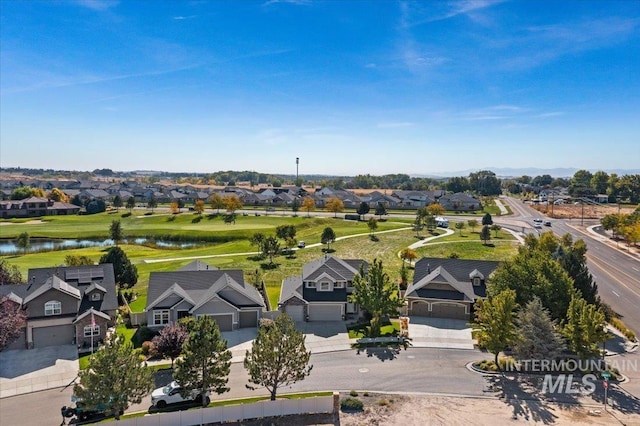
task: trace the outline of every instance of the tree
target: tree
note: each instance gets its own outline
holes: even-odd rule
[[[114,241],[117,246],[119,244],[118,243],[124,239],[124,236],[120,221],[119,220],[115,220],[111,223],[109,232],[110,238]]]
[[[90,257],[81,255],[75,256],[77,255],[66,255],[64,263],[68,266],[73,266],[92,265],[94,264],[93,260]]]
[[[334,213],[334,217],[337,217],[337,213],[345,211],[344,210],[344,205],[343,201],[338,198],[333,197],[329,198],[328,198],[325,204],[325,210]]]
[[[58,188],[54,188],[48,193],[48,198],[53,201],[60,202],[68,202],[69,199],[67,195],[62,191]]]
[[[126,254],[120,247],[116,246],[117,247],[111,247],[107,253],[100,258],[99,264],[112,264],[114,269],[115,282],[122,288],[128,288],[137,283],[138,275],[136,266],[131,263]]]
[[[126,208],[130,211],[128,212],[132,212],[132,211],[135,206],[136,201],[134,196],[132,196],[128,198],[126,204]]]
[[[181,354],[183,346],[189,335],[186,329],[178,323],[172,323],[167,325],[161,330],[159,335],[155,336],[152,341],[154,347],[159,354],[164,358],[169,357],[171,360],[171,368],[173,369],[174,360]]]
[[[483,226],[488,225],[492,225],[493,223],[492,217],[491,214],[487,213],[483,216],[481,224],[482,223]]]
[[[279,225],[276,229],[276,236],[281,239],[286,240],[290,238],[291,238],[295,239],[296,235],[296,229],[294,225]]]
[[[261,245],[262,253],[263,257],[268,257],[271,265],[273,265],[273,261],[274,257],[278,255],[281,250],[281,246],[278,240],[275,236],[268,236],[263,240]]]
[[[441,216],[445,211],[444,207],[441,204],[437,203],[433,203],[426,207],[427,213],[433,216]]]
[[[116,195],[113,199],[113,205],[116,209],[117,212],[122,205],[123,207],[123,201],[121,196],[120,195]]]
[[[398,291],[396,286],[391,285],[389,277],[384,271],[382,261],[374,259],[373,263],[365,273],[364,264],[360,267],[359,273],[355,275],[353,282],[354,292],[348,296],[349,302],[356,304],[364,309],[371,315],[370,328],[370,333],[371,337],[376,337],[380,335],[381,319],[384,316],[388,316],[397,315],[398,311],[403,305],[403,301],[399,296]]]
[[[11,201],[12,200],[22,200],[28,198],[32,196],[32,188],[31,188],[27,186],[23,186],[13,190],[10,196]]]
[[[486,245],[491,238],[490,230],[489,226],[485,225],[484,225],[480,233],[480,239],[483,241],[483,245]]]
[[[297,216],[297,212],[299,211],[300,207],[300,202],[298,198],[294,198],[291,205],[292,210],[294,214],[294,216]]]
[[[502,228],[501,226],[497,224],[493,224],[492,226],[491,224],[490,230],[494,231],[495,235],[495,238],[498,238],[498,233]]]
[[[514,345],[514,352],[519,359],[553,360],[559,357],[565,349],[564,338],[558,330],[557,325],[551,317],[549,312],[542,304],[539,298],[535,297],[518,312],[516,320],[516,329],[518,337]]]
[[[416,234],[416,238],[420,238],[421,231],[425,228],[424,227],[423,221],[420,217],[416,217],[412,225],[412,229],[414,230]]]
[[[517,306],[516,300],[516,293],[512,290],[508,289],[486,299],[479,298],[475,305],[475,319],[474,326],[477,327],[477,336],[479,344],[495,355],[494,361],[499,370],[500,368],[498,360],[499,353],[514,343],[517,337],[514,318],[514,312]]]
[[[302,380],[310,374],[313,366],[309,364],[311,352],[306,350],[305,343],[305,336],[297,330],[294,323],[288,315],[282,313],[273,323],[259,327],[257,338],[253,341],[251,350],[246,351],[244,366],[249,375],[249,382],[254,385],[246,385],[248,389],[254,390],[258,387],[265,387],[270,393],[270,400],[275,401],[278,387],[287,386]]]
[[[236,222],[236,214],[234,213],[224,214],[223,220],[225,224],[235,224]]]
[[[79,382],[74,385],[74,395],[82,400],[83,405],[89,408],[101,406],[108,407],[112,410],[116,418],[132,404],[140,403],[153,388],[152,371],[140,362],[138,353],[124,336],[111,332],[102,348],[91,356],[90,363],[90,368],[80,370],[78,374]]]
[[[179,206],[179,204],[177,200],[175,200],[170,203],[170,207],[169,208],[171,213],[174,214],[178,214],[180,209]]]
[[[223,197],[223,202],[226,209],[228,213],[233,213],[237,210],[241,208],[243,205],[242,201],[239,199],[237,195],[229,195],[231,196],[227,196]]]
[[[151,213],[153,213],[158,204],[157,198],[153,195],[148,199],[147,206],[147,207],[151,209]]]
[[[379,220],[382,220],[382,216],[385,215],[387,215],[387,211],[385,205],[381,203],[378,203],[376,206],[375,211],[375,215],[379,216]]]
[[[249,239],[249,241],[250,245],[258,247],[258,249],[262,252],[263,243],[266,238],[266,236],[262,233],[257,232],[252,235]],[[264,255],[263,253],[260,254]]]
[[[601,309],[592,304],[588,304],[579,294],[580,293],[574,290],[567,312],[566,322],[563,331],[568,341],[570,349],[581,359],[587,359],[598,355],[600,350],[599,345],[608,338],[605,329],[605,317]]]
[[[217,193],[212,194],[209,199],[212,209],[216,210],[216,211],[218,215],[220,211],[220,207],[221,208],[225,207],[223,198]]]
[[[10,299],[6,296],[0,294],[0,351],[1,351],[18,338],[26,326],[27,315],[25,310],[23,310],[20,304]]]
[[[28,233],[27,232],[23,232],[18,235],[15,241],[15,246],[23,250],[24,254],[26,254],[28,249],[30,246],[30,237]]]
[[[378,227],[378,220],[372,217],[368,220],[367,225],[370,231],[370,235],[373,235],[375,231]]]
[[[203,200],[199,199],[195,201],[194,206],[194,210],[196,214],[201,215],[203,214],[205,208],[205,204]]]
[[[309,217],[311,211],[315,211],[316,206],[314,201],[313,198],[309,197],[304,197],[302,203],[302,209],[307,212],[307,216]]]
[[[361,217],[360,220],[364,220],[363,219],[362,217],[367,214],[370,210],[370,207],[368,203],[366,202],[361,202],[358,207],[356,213]]]
[[[208,389],[218,394],[230,391],[227,386],[232,354],[227,348],[227,341],[222,339],[218,326],[214,320],[209,316],[204,315],[197,318],[183,347],[183,357],[176,359],[176,370],[173,377],[183,388],[181,395],[185,397],[195,391],[199,391],[202,396]],[[208,404],[207,398],[201,397],[203,408]]]
[[[456,222],[454,227],[460,231],[460,235],[462,235],[462,231],[465,227],[466,226],[464,222]]]
[[[321,235],[321,243],[327,245],[327,251],[330,251],[330,246],[336,239],[336,235],[334,231],[331,227],[325,227]]]
[[[11,265],[4,259],[0,259],[0,285],[17,284],[21,284],[25,282],[20,271],[16,265]]]
[[[411,265],[413,261],[417,258],[417,254],[414,250],[409,248],[404,248],[400,253],[400,257],[403,261],[402,266],[403,270],[405,267],[405,262],[409,261],[409,265]]]
[[[478,221],[476,219],[472,219],[467,221],[467,225],[471,228],[472,232],[475,232],[475,227],[479,226],[478,225]]]

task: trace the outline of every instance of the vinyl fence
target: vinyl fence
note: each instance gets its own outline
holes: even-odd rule
[[[339,403],[334,404],[334,398],[339,398],[336,393],[332,396],[316,397],[296,399],[284,399],[273,401],[268,400],[245,404],[224,406],[173,412],[152,414],[129,419],[124,419],[118,422],[118,426],[186,426],[222,422],[228,422],[299,414],[334,413],[334,407],[339,407]]]

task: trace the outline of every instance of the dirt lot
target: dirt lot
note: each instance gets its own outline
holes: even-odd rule
[[[251,422],[241,422],[242,426],[264,426],[269,425],[292,426],[312,425],[327,426],[380,426],[473,425],[536,424],[551,424],[560,426],[575,425],[610,425],[615,424],[640,425],[640,413],[636,415],[624,415],[618,412],[605,411],[601,408],[574,406],[564,406],[534,401],[516,401],[506,402],[493,398],[473,398],[384,394],[370,394],[366,396],[361,394],[357,398],[363,402],[365,407],[362,412],[348,413],[340,412],[338,420],[331,415],[293,416],[258,420]],[[590,413],[593,409],[599,411]],[[340,396],[347,397],[348,393]]]
[[[563,205],[532,205],[531,207],[549,216],[549,217],[566,219],[573,218],[579,218],[583,217],[583,205],[565,204]],[[608,214],[618,213],[618,206],[606,206],[584,205],[584,219],[600,219]],[[619,213],[629,214],[633,212],[635,207],[622,206]]]

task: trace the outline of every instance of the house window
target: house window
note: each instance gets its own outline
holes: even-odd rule
[[[320,282],[319,291],[330,291],[331,289],[331,283],[326,281],[322,281],[324,282]]]
[[[93,301],[97,301],[101,300],[101,294],[99,292],[95,292],[91,294],[91,300]]]
[[[169,310],[154,310],[154,325],[164,325],[169,323]]]
[[[46,302],[44,307],[45,315],[46,316],[60,315],[61,313],[61,302],[57,301],[49,301],[47,302]]]
[[[316,288],[316,282],[307,282],[306,284],[307,288]]]
[[[336,289],[340,289],[344,288],[344,282],[335,282],[333,288]]]
[[[84,327],[84,337],[92,337],[100,336],[100,326],[98,325],[93,326],[90,324]]]
[[[481,284],[481,279],[478,277],[474,277],[473,280],[473,285],[476,286],[480,286]]]

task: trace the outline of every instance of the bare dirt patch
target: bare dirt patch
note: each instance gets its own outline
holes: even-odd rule
[[[550,217],[555,218],[569,219],[571,218],[600,219],[609,214],[614,214],[619,212],[618,206],[590,205],[584,204],[586,205],[563,204],[565,205],[556,205],[552,206],[548,205],[532,205],[531,207]],[[634,207],[627,207],[625,206],[620,208],[620,213],[629,214],[634,211]]]
[[[577,425],[609,425],[613,424],[640,425],[640,415],[623,415],[618,412],[609,412],[599,409],[599,415],[593,412],[597,408],[574,405],[560,405],[546,402],[532,401],[505,402],[496,398],[472,398],[437,396],[382,394],[361,394],[356,397],[364,403],[364,410],[360,412],[340,412],[338,416],[326,415],[289,416],[277,418],[262,419],[230,424],[236,426],[264,426],[268,425],[291,426],[311,425],[328,426],[394,426],[459,425],[463,426],[516,424],[520,423],[533,424],[551,424],[560,426]],[[341,398],[350,396],[342,393]]]

